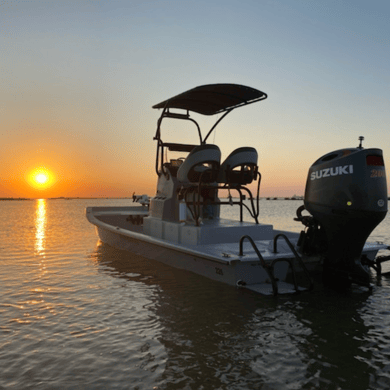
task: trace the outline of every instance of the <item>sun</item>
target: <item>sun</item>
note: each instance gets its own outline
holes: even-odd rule
[[[50,170],[40,167],[42,168],[37,168],[31,171],[28,175],[28,181],[30,185],[36,189],[43,190],[48,188],[52,186],[55,182],[54,175]]]
[[[40,173],[38,174],[34,177],[34,179],[35,181],[40,184],[44,184],[49,180],[48,176],[44,173]]]

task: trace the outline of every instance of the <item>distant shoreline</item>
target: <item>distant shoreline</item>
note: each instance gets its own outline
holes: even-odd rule
[[[91,199],[132,199],[131,195],[130,197],[64,197],[44,198],[0,198],[0,201],[27,201],[40,199],[51,200],[75,200],[86,199],[84,200]]]
[[[53,200],[80,200],[85,199],[83,200],[92,199],[132,199],[132,197],[56,197],[52,198],[0,198],[0,201],[28,201],[40,199]],[[261,197],[260,200],[303,200],[303,197]]]
[[[31,201],[39,199],[54,200],[72,200],[105,199],[132,199],[131,195],[130,197],[66,197],[44,198],[0,198],[0,201]],[[302,197],[261,197],[260,200],[304,200],[304,198]],[[390,197],[387,199],[390,200]]]

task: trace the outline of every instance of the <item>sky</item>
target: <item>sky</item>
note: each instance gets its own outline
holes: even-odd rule
[[[156,143],[153,139],[160,110],[151,109],[153,105],[196,86],[217,83],[237,83],[258,89],[269,94],[266,100],[234,111],[222,121],[212,139],[221,149],[223,159],[238,146],[253,146],[258,150],[260,171],[262,175],[261,196],[282,196],[303,195],[309,166],[320,157],[333,150],[358,146],[358,136],[365,136],[363,146],[383,148],[385,164],[390,167],[390,110],[390,1],[329,0],[288,0],[66,0],[0,0],[0,193],[0,197],[128,197],[133,193],[154,195],[156,188],[155,157]],[[166,141],[176,142],[179,136],[193,144],[197,141],[197,130],[187,125],[182,131],[166,132],[174,138]],[[47,172],[50,180],[42,186],[31,178],[38,172]],[[199,123],[207,130],[213,125],[214,118],[207,117]]]

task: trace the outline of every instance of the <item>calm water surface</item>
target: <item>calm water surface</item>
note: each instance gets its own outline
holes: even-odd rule
[[[371,292],[358,288],[342,293],[321,289],[313,293],[274,298],[264,297],[240,290],[118,250],[98,242],[93,226],[88,223],[84,215],[85,206],[132,204],[130,200],[39,200],[0,202],[1,218],[0,235],[0,389],[303,389],[390,389],[390,285],[386,277]],[[301,227],[292,220],[301,201],[262,201],[262,221],[273,223],[276,227],[300,231]],[[390,244],[390,221],[388,216],[371,238]],[[233,214],[229,207],[224,214]]]

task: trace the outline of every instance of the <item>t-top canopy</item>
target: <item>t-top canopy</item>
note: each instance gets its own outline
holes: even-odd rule
[[[153,108],[159,109],[164,108],[171,108],[182,109],[199,113],[205,115],[211,115],[230,110],[237,107],[255,102],[267,98],[267,94],[263,92],[250,87],[234,84],[211,84],[194,88],[171,98],[153,106]]]

